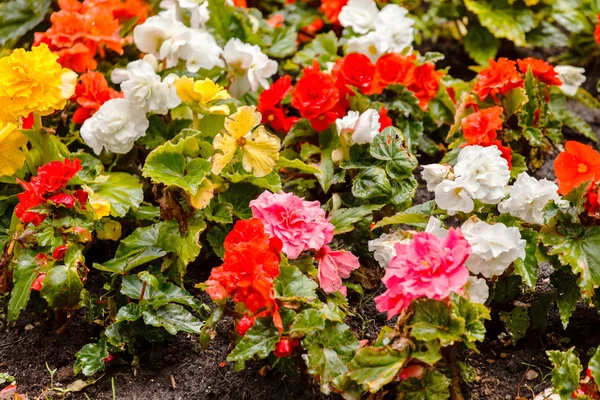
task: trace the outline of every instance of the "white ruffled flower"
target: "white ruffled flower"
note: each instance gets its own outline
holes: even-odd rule
[[[457,212],[463,212],[467,213],[473,211],[474,207],[474,203],[467,190],[458,182],[445,179],[435,187],[435,201],[438,206],[439,207],[447,211],[449,215],[453,215]]]
[[[359,113],[355,111],[349,111],[347,115],[341,119],[336,119],[336,126],[338,134],[347,133],[351,133],[351,144],[364,144],[371,143],[376,135],[380,132],[381,125],[379,121],[379,113],[374,109],[369,109],[359,115]]]
[[[390,261],[396,254],[395,247],[396,243],[402,243],[406,244],[410,243],[411,239],[405,238],[401,230],[390,234],[383,234],[377,239],[372,240],[368,242],[368,247],[369,251],[374,252],[374,258],[382,268],[387,268]]]
[[[414,19],[407,17],[408,11],[404,8],[395,4],[389,4],[382,8],[377,17],[375,23],[375,31],[381,35],[388,37],[386,51],[401,53],[408,49],[412,49],[412,43],[414,39]]]
[[[459,152],[457,163],[454,169],[456,183],[467,190],[471,198],[479,200],[487,204],[498,204],[505,196],[505,188],[510,178],[510,172],[506,159],[502,158],[500,150],[495,146],[484,147],[478,146],[466,146]]]
[[[553,182],[546,179],[538,180],[523,171],[517,178],[513,185],[508,188],[510,198],[505,200],[498,205],[498,210],[502,213],[509,213],[513,216],[521,219],[526,222],[534,224],[543,224],[543,209],[550,200],[559,201],[558,186]]]
[[[484,304],[487,300],[489,296],[489,288],[485,279],[469,276],[465,288],[466,293],[471,301],[477,303]]]
[[[256,45],[247,44],[236,38],[232,38],[227,43],[224,48],[223,56],[229,68],[235,72],[235,78],[229,89],[232,96],[240,96],[250,90],[257,91],[259,87],[269,88],[268,78],[277,72],[278,66],[277,62],[271,60],[262,52],[260,47]]]
[[[186,61],[186,68],[188,72],[195,73],[201,69],[210,70],[217,66],[224,67],[225,63],[221,57],[223,50],[217,43],[213,36],[208,32],[196,29],[190,29],[189,33],[189,37],[181,53],[182,58]]]
[[[176,107],[181,103],[181,99],[177,95],[176,90],[173,84],[175,80],[175,75],[167,76],[163,82],[160,77],[155,71],[155,67],[151,62],[147,62],[146,59],[134,61],[128,64],[126,74],[121,71],[116,71],[113,81],[122,79],[127,75],[125,80],[121,80],[121,88],[126,99],[131,102],[139,104],[142,109],[146,112],[154,112],[158,114],[165,114],[171,109]]]
[[[566,65],[560,65],[553,68],[559,74],[559,78],[563,84],[558,88],[564,93],[570,96],[574,96],[577,92],[579,88],[586,80],[585,73],[585,69],[583,68]]]
[[[208,9],[208,0],[164,0],[160,3],[160,7],[164,10],[158,14],[175,20],[182,21],[182,10],[187,10],[190,14],[190,27],[197,29],[204,29],[207,21],[209,20],[210,16]]]
[[[178,48],[186,43],[186,35],[189,28],[179,21],[159,15],[150,17],[142,24],[135,27],[133,33],[134,43],[141,52],[151,54],[161,60],[170,56],[171,59],[177,59],[172,52],[177,52]]]
[[[450,166],[442,164],[430,164],[423,166],[423,170],[421,173],[422,178],[426,181],[427,185],[427,191],[434,192],[437,185],[441,182],[447,178],[451,170]]]
[[[516,259],[525,259],[525,249],[526,241],[522,239],[518,227],[508,227],[501,223],[489,224],[482,221],[475,221],[471,219],[462,224],[461,230],[465,238],[469,243],[471,247],[471,252],[465,264],[469,270],[474,274],[482,274],[484,277],[489,278],[495,275],[501,275]]]
[[[374,31],[361,36],[350,38],[347,43],[346,54],[355,53],[365,54],[372,62],[376,62],[379,57],[386,53],[389,48],[389,35]]]
[[[80,131],[80,135],[87,145],[91,147],[98,156],[103,148],[114,153],[121,154],[125,154],[133,148],[134,142],[145,134],[149,126],[149,122],[144,111],[139,105],[122,98],[118,98],[109,100],[102,105],[98,111],[85,121]]]
[[[365,34],[375,27],[375,21],[378,16],[379,11],[374,0],[350,0],[341,10],[339,17],[340,24],[344,27],[351,27],[356,34]]]
[[[442,227],[442,222],[438,219],[434,217],[430,217],[428,221],[428,223],[425,229],[425,232],[430,233],[438,237],[443,238],[447,236],[448,234],[448,230]]]

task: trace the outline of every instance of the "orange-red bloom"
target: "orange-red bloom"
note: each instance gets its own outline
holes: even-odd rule
[[[358,88],[362,93],[367,94],[372,93],[372,89],[376,73],[376,69],[370,60],[366,55],[358,53],[352,53],[338,60],[332,70],[332,74],[339,84],[346,85],[350,85]]]
[[[72,100],[76,101],[80,106],[73,115],[73,121],[78,124],[83,124],[85,120],[98,111],[102,104],[111,99],[123,97],[123,94],[109,87],[105,77],[102,73],[90,71],[80,76],[80,83],[77,84]]]
[[[439,80],[443,73],[435,70],[435,65],[432,63],[426,63],[415,68],[414,73],[414,79],[412,83],[408,85],[408,89],[412,91],[419,100],[420,107],[424,110],[426,110],[429,102],[431,100],[436,96],[439,88]]]
[[[490,59],[488,68],[482,70],[478,75],[478,79],[475,85],[474,90],[483,101],[490,95],[495,99],[498,94],[505,94],[512,89],[523,86],[523,80],[516,68],[516,62],[505,58],[501,58],[496,61]]]
[[[567,194],[584,183],[596,181],[600,175],[600,154],[590,146],[574,141],[567,141],[565,145],[565,151],[558,155],[555,161],[554,166],[555,174],[557,178],[559,187],[559,193],[563,195]]]
[[[257,109],[262,115],[262,124],[270,124],[273,129],[279,132],[288,132],[298,119],[297,117],[287,117],[286,112],[281,103],[292,89],[291,80],[291,76],[287,75],[280,78],[270,86],[270,88],[263,91],[259,96]]]
[[[408,86],[414,82],[416,65],[415,66],[416,55],[405,56],[395,53],[389,53],[380,57],[376,62],[377,78],[377,93],[379,93],[389,85],[394,84],[401,84]]]
[[[322,0],[318,11],[322,12],[326,16],[330,23],[339,25],[339,20],[338,18],[342,8],[348,3],[348,0]]]
[[[597,17],[598,23],[596,27],[594,32],[594,36],[597,42],[600,43],[600,12]]]
[[[494,106],[486,109],[481,110],[471,114],[463,119],[462,122],[463,135],[467,141],[467,145],[476,145],[487,146],[493,143],[497,136],[496,131],[501,130],[503,122],[501,116],[503,112],[503,107]]]
[[[531,69],[533,75],[542,82],[548,85],[552,85],[561,86],[562,82],[559,77],[553,66],[546,61],[533,58],[529,57],[530,58],[521,59],[517,60],[519,68],[522,73],[527,73],[528,69]]]

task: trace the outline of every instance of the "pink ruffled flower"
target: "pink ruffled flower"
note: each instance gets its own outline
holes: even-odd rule
[[[346,288],[342,283],[342,278],[349,278],[352,270],[359,268],[360,264],[358,258],[350,252],[343,250],[333,251],[327,246],[323,246],[315,256],[318,261],[318,274],[320,287],[327,293],[331,293],[339,291],[346,296]]]
[[[470,252],[470,246],[459,230],[451,228],[445,238],[441,238],[429,233],[423,232],[415,234],[412,241],[408,244],[397,243],[395,247],[396,255],[390,262],[385,275],[382,280],[387,288],[386,292],[376,298],[377,309],[382,312],[387,312],[389,318],[400,313],[415,299],[424,297],[437,300],[447,299],[451,292],[460,292],[466,283],[469,275],[468,271],[464,264]]]
[[[283,193],[275,194],[265,191],[256,199],[250,202],[253,217],[262,220],[266,233],[281,240],[283,244],[282,251],[291,259],[295,259],[304,251],[310,249],[318,250],[333,239],[334,226],[330,223],[318,201],[305,201],[291,193]]]

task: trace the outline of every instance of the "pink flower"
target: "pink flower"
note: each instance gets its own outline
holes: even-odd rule
[[[265,232],[271,236],[279,238],[283,244],[282,251],[291,259],[296,259],[304,251],[310,249],[318,250],[333,239],[334,226],[330,223],[318,201],[305,201],[291,193],[283,193],[275,194],[265,191],[256,199],[250,202],[253,217],[260,219],[264,226]]]
[[[325,292],[330,293],[340,291],[346,296],[346,287],[343,286],[341,278],[348,278],[352,270],[359,268],[359,259],[350,252],[342,250],[338,251],[333,251],[327,246],[323,246],[315,256],[318,261],[318,273],[320,286]]]
[[[467,281],[469,273],[464,264],[470,252],[470,246],[459,230],[451,228],[445,238],[440,238],[432,234],[424,232],[415,234],[412,241],[408,244],[397,243],[395,247],[396,255],[390,262],[382,281],[387,286],[387,291],[375,299],[379,311],[388,312],[388,319],[398,314],[407,307],[415,299],[423,297],[438,300],[446,299],[453,292],[460,292]]]

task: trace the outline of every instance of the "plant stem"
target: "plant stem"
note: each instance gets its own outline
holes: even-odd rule
[[[199,120],[198,113],[192,111],[193,119],[193,129],[198,130],[199,128]]]
[[[457,364],[456,357],[457,353],[457,349],[456,344],[447,349],[447,356],[449,364],[452,369],[453,374],[452,381],[450,389],[451,393],[451,400],[464,400],[461,390],[460,381],[460,375]]]
[[[34,113],[34,128],[37,130],[41,130],[43,126],[42,127],[42,123],[41,116],[39,115]]]

